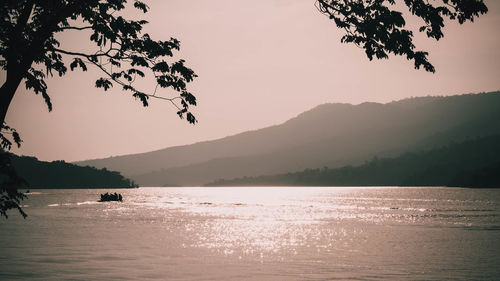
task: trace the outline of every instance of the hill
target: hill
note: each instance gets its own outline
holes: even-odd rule
[[[11,162],[18,175],[25,179],[29,184],[29,188],[129,188],[136,187],[134,182],[122,176],[119,172],[111,171],[104,169],[97,169],[93,167],[82,167],[62,161],[45,162],[41,161],[34,157],[19,156],[11,154]]]
[[[438,186],[473,187],[500,187],[500,182],[497,177],[500,173],[500,135],[470,140],[458,144],[454,143],[442,147],[415,153],[406,153],[401,156],[393,158],[375,158],[358,167],[348,166],[335,169],[324,168],[320,169],[307,169],[301,172],[283,174],[270,176],[250,177],[239,178],[230,180],[219,180],[207,185],[210,186]]]
[[[270,175],[326,166],[335,167],[360,164],[376,155],[380,157],[393,157],[408,151],[414,151],[442,146],[452,141],[458,142],[477,137],[483,137],[500,133],[500,92],[472,94],[442,97],[422,97],[406,99],[383,104],[377,103],[365,103],[357,105],[345,104],[325,104],[303,113],[281,124],[220,139],[183,146],[173,147],[147,153],[84,161],[76,164],[116,170],[133,179],[142,186],[189,185],[200,185],[222,178],[232,178],[248,176]]]

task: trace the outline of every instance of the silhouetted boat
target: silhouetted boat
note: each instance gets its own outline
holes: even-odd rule
[[[118,201],[122,202],[123,197],[122,196],[121,194],[117,194],[116,192],[114,193],[110,193],[100,194],[100,199],[98,202],[116,201]]]

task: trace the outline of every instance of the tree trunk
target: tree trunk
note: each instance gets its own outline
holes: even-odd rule
[[[18,87],[20,83],[36,57],[44,53],[44,42],[53,35],[59,24],[61,22],[68,18],[84,5],[86,1],[75,1],[67,5],[52,17],[49,13],[46,23],[36,30],[34,34],[34,39],[30,42],[26,42],[19,37],[28,22],[36,1],[30,0],[26,2],[18,23],[16,24],[15,31],[11,36],[11,40],[7,54],[7,79],[0,89],[0,126],[3,126],[8,109]],[[26,48],[19,48],[27,44]]]
[[[8,109],[17,89],[22,79],[20,75],[19,77],[8,77],[5,83],[4,83],[0,89],[0,125],[3,125],[7,114]]]

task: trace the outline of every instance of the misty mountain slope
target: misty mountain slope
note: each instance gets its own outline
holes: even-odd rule
[[[500,188],[498,177],[500,173],[500,135],[479,138],[473,139],[458,143],[452,143],[441,147],[414,153],[406,153],[394,158],[375,158],[358,166],[346,166],[334,169],[306,169],[300,172],[278,174],[269,176],[243,177],[230,180],[219,180],[207,185],[214,186],[451,186]]]
[[[201,185],[215,179],[239,177],[251,175],[259,175],[302,170],[309,167],[328,166],[333,167],[343,165],[346,163],[356,163],[361,162],[376,149],[372,147],[363,147],[359,149],[362,138],[357,138],[353,142],[346,139],[337,138],[339,139],[331,139],[331,143],[336,143],[336,148],[331,146],[327,143],[310,144],[287,149],[279,150],[272,153],[258,155],[223,158],[214,159],[204,162],[181,167],[176,167],[132,177],[142,186],[161,186],[165,185],[169,186],[182,185]],[[316,146],[316,150],[311,148]],[[336,156],[344,155],[340,158]]]
[[[401,143],[412,143],[413,134],[401,134],[391,135],[391,131],[383,131],[378,134],[365,135],[361,134],[352,138],[346,138],[338,137],[320,142],[278,151],[263,155],[215,159],[202,163],[154,172],[133,177],[139,184],[147,186],[164,185],[200,185],[208,182],[207,179],[228,179],[238,177],[269,175],[290,172],[301,171],[308,168],[337,167],[348,165],[358,165],[375,156],[396,156],[408,151],[419,151],[423,149],[437,147],[443,143],[458,142],[469,139],[475,136],[463,133],[462,129],[468,126],[459,126],[444,133],[440,133],[420,142],[415,145],[387,147],[387,139],[396,140]],[[491,135],[490,130],[485,130],[485,134],[480,134],[481,137]],[[500,132],[500,123],[489,123],[496,124],[496,132]],[[429,143],[425,146],[420,143]],[[328,144],[335,144],[334,147]],[[366,143],[366,139],[371,140]]]
[[[331,124],[338,123],[340,129],[343,119],[349,120],[357,118],[353,110],[356,106],[344,104],[321,105],[315,109],[300,115],[278,126],[274,126],[254,131],[246,132],[232,136],[212,141],[202,142],[190,145],[174,147],[146,153],[77,162],[78,165],[88,165],[100,168],[105,167],[112,167],[127,175],[135,175],[147,172],[203,162],[216,158],[246,156],[268,153],[280,149],[289,148],[307,143],[312,140],[327,138],[332,136],[349,134],[350,126],[344,126],[342,130],[325,131],[321,124]],[[298,132],[302,132],[299,136]]]
[[[142,173],[203,162],[214,158],[244,156],[249,155],[262,154],[286,147],[292,147],[303,142],[308,142],[308,137],[303,137],[297,136],[295,132],[298,130],[309,133],[314,130],[307,128],[311,122],[303,122],[302,118],[297,117],[288,121],[281,125],[269,127],[253,131],[244,132],[236,135],[215,140],[202,142],[189,145],[173,147],[151,152],[92,160],[77,162],[78,165],[88,165],[98,167],[113,167],[127,175]],[[349,108],[353,105],[334,104],[339,113],[343,112],[342,108]],[[296,123],[296,125],[291,125],[288,123]],[[294,122],[296,118],[300,122]],[[319,131],[314,134],[318,135]]]
[[[220,178],[272,174],[325,166],[336,167],[343,165],[359,163],[376,155],[385,156],[395,155],[402,152],[474,137],[500,133],[500,93],[474,94],[444,97],[423,97],[406,99],[385,104],[365,103],[359,105],[339,104],[325,104],[303,113],[282,124],[217,140],[170,148],[147,153],[80,162],[80,164],[117,170],[132,178],[141,185],[161,186],[167,184],[192,185],[200,185]]]

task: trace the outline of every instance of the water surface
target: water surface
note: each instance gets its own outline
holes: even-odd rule
[[[122,193],[125,202],[98,203],[99,194],[110,190],[38,190],[23,202],[28,217],[25,221],[13,211],[8,219],[0,222],[0,280],[7,280],[222,280],[320,280],[343,279],[368,280],[500,280],[500,190],[487,189],[374,187],[370,188],[316,187],[256,187],[252,188],[145,188],[125,190],[111,190]]]

